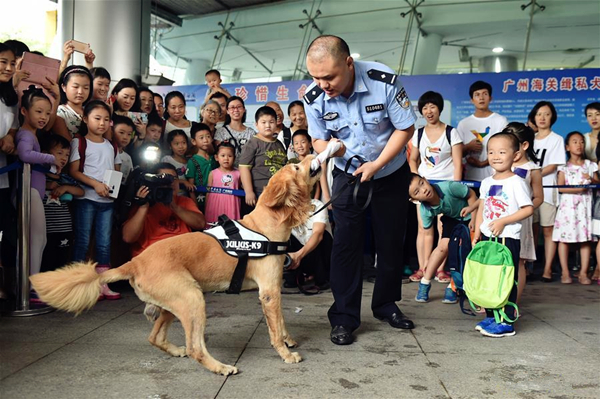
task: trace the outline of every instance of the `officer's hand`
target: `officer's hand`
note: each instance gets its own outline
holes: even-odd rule
[[[371,178],[380,170],[374,162],[367,162],[363,164],[353,173],[353,176],[356,176],[362,173],[361,183],[367,181],[371,180]]]
[[[331,139],[339,142],[341,146],[336,152],[332,154],[332,157],[341,157],[345,154],[346,150],[346,148],[344,144],[341,140],[337,139]]]

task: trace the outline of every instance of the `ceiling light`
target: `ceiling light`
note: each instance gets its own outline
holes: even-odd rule
[[[358,53],[353,53],[352,52],[351,57],[355,59],[359,59],[360,58],[360,54]]]
[[[501,53],[505,50],[501,47],[496,47],[492,49],[492,52],[497,53]]]

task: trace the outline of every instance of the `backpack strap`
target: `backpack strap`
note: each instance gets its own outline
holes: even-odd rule
[[[233,145],[235,147],[236,153],[241,151],[241,148],[238,147],[240,147],[238,141],[233,135],[228,126],[223,126],[227,131],[229,134],[231,139],[229,140]]]
[[[195,166],[197,170],[198,174],[198,180],[201,186],[203,181],[201,168],[197,160],[192,156],[192,158],[191,159]]]
[[[80,158],[79,170],[82,174],[84,170],[85,161],[86,157],[87,141],[85,137],[80,135],[78,135],[78,151]]]
[[[450,147],[452,147],[451,132],[453,128],[452,126],[447,124],[446,127],[445,132],[446,138]]]
[[[283,133],[283,134],[285,149],[287,151],[291,143],[291,131],[289,128],[285,128],[284,126]]]
[[[424,127],[422,127],[418,129],[417,136],[417,151],[420,151],[420,145],[424,132]]]

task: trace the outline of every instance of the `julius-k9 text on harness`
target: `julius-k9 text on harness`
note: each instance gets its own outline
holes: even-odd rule
[[[229,288],[226,292],[229,294],[239,294],[241,290],[247,266],[248,258],[261,258],[270,255],[280,255],[287,254],[290,242],[275,242],[271,241],[265,236],[244,226],[239,222],[230,220],[226,215],[219,216],[219,224],[215,227],[203,232],[215,238],[221,245],[224,251],[230,255],[238,258],[238,262],[232,277]]]

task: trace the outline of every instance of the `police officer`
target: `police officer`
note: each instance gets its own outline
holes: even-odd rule
[[[353,343],[353,333],[360,325],[362,286],[363,247],[365,239],[365,211],[361,209],[372,189],[371,214],[378,261],[371,307],[374,316],[389,323],[393,328],[412,329],[415,325],[399,309],[395,302],[401,300],[403,250],[408,200],[409,169],[404,148],[413,135],[416,118],[406,93],[397,76],[386,66],[379,63],[353,61],[346,41],[338,37],[325,35],[315,39],[308,48],[306,63],[308,70],[314,81],[307,89],[304,99],[310,134],[313,138],[313,145],[317,152],[323,151],[332,137],[342,141],[342,147],[336,154],[333,176],[333,213],[336,226],[331,263],[331,285],[334,301],[328,313],[331,326],[331,341],[339,346]],[[358,195],[354,195],[354,187],[347,184],[348,178],[362,174]],[[347,161],[356,154],[367,161],[361,164],[354,158],[346,176],[344,169]]]

